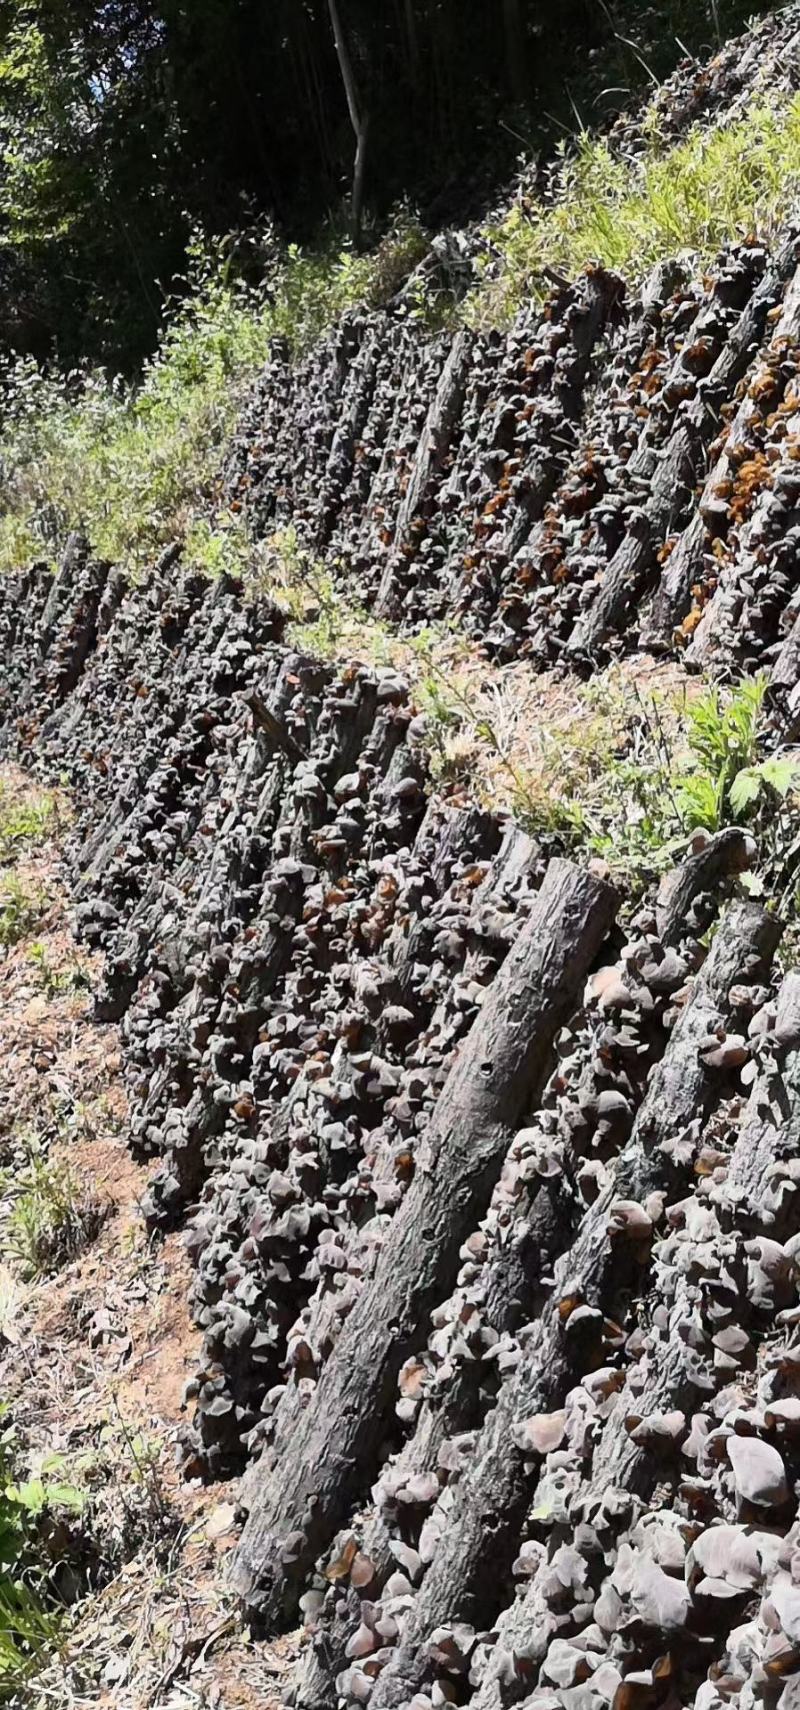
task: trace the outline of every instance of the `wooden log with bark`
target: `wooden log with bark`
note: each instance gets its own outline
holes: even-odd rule
[[[653,598],[652,609],[642,636],[647,646],[669,647],[691,604],[691,591],[702,569],[703,557],[711,538],[707,522],[720,490],[735,475],[737,451],[746,442],[753,422],[759,415],[760,405],[751,394],[755,386],[742,398],[721,452],[706,477],[694,514],[667,560]],[[718,392],[730,394],[745,367],[755,341],[762,335],[766,312],[788,278],[792,277],[771,342],[776,349],[783,338],[796,338],[800,329],[800,274],[795,272],[800,252],[800,240],[794,233],[778,252],[731,339],[731,348],[723,353],[725,360],[724,376],[713,369],[709,384],[719,380]],[[756,386],[767,370],[768,359],[760,364],[754,380]]]
[[[274,1627],[294,1609],[303,1577],[373,1473],[398,1370],[424,1337],[429,1312],[454,1283],[460,1246],[474,1228],[493,1190],[515,1125],[539,1092],[549,1067],[553,1042],[574,1006],[584,980],[614,918],[617,896],[607,883],[565,861],[553,861],[528,920],[500,972],[444,1086],[420,1154],[414,1180],[396,1217],[373,1275],[358,1298],[297,1431],[260,1470],[253,1504],[233,1566],[231,1581],[260,1627]]]
[[[800,237],[795,233],[780,249],[741,314],[711,370],[691,404],[679,412],[671,436],[660,455],[649,496],[605,571],[601,584],[586,616],[576,627],[567,648],[572,657],[592,657],[611,634],[619,632],[655,561],[656,552],[671,532],[684,523],[706,450],[719,425],[718,407],[748,370],[763,334],[768,313],[789,277],[795,272],[800,254]],[[673,633],[677,612],[685,608],[687,567],[672,553],[657,601],[656,628]]]
[[[693,853],[667,874],[661,884],[656,904],[656,918],[659,935],[664,944],[674,943],[685,929],[688,911],[699,894],[717,886],[721,880],[735,875],[748,868],[752,855],[752,840],[740,827],[727,827],[710,837],[702,848]]]
[[[609,1222],[615,1202],[637,1200],[657,1189],[669,1188],[675,1173],[671,1142],[688,1132],[709,1104],[718,1074],[701,1056],[701,1043],[729,1021],[731,988],[744,978],[765,972],[781,934],[777,922],[755,903],[734,904],[725,917],[662,1060],[654,1068],[643,1104],[618,1162],[616,1179],[587,1211],[576,1239],[556,1267],[551,1309],[542,1311],[521,1363],[483,1429],[470,1467],[458,1487],[454,1509],[395,1655],[377,1681],[371,1701],[374,1710],[400,1710],[424,1682],[428,1670],[427,1641],[434,1630],[451,1620],[476,1621],[483,1627],[499,1606],[531,1492],[525,1461],[514,1440],[514,1423],[558,1407],[572,1382],[599,1360],[600,1333],[608,1300],[624,1282],[627,1242],[611,1239]],[[630,1285],[636,1261],[627,1260]]]

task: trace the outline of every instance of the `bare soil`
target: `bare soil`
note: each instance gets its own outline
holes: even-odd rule
[[[76,1600],[65,1614],[61,1654],[48,1659],[30,1690],[31,1704],[126,1709],[279,1710],[295,1647],[292,1639],[271,1647],[252,1644],[224,1587],[224,1558],[234,1541],[233,1487],[183,1482],[175,1467],[175,1444],[183,1423],[183,1385],[198,1363],[201,1339],[188,1314],[190,1266],[179,1234],[155,1243],[147,1236],[138,1208],[149,1170],[127,1150],[125,1093],[117,1028],[92,1019],[91,985],[97,968],[73,938],[61,872],[58,823],[54,840],[21,856],[14,872],[28,894],[42,898],[36,921],[13,948],[0,951],[0,1157],[8,1172],[0,1227],[14,1202],[15,1159],[21,1136],[41,1138],[50,1161],[65,1164],[78,1197],[102,1202],[105,1217],[96,1239],[64,1268],[26,1282],[14,1252],[0,1253],[0,1387],[22,1454],[33,1472],[50,1454],[63,1457],[63,1476],[87,1491],[86,1508],[66,1542],[66,1555],[80,1557]],[[31,787],[14,768],[1,768],[0,785],[23,798]]]

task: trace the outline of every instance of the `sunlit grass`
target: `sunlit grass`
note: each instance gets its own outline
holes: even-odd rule
[[[643,153],[632,160],[614,153],[606,140],[582,136],[575,147],[565,150],[557,196],[549,205],[520,200],[500,224],[487,230],[482,282],[468,299],[467,318],[475,325],[506,324],[529,296],[544,296],[550,288],[544,269],[556,268],[570,276],[593,261],[639,281],[658,260],[688,252],[702,261],[710,259],[723,243],[752,235],[767,236],[784,219],[800,184],[800,96],[782,103],[755,102],[741,118],[709,127],[696,126],[673,148],[665,148],[653,127]]]

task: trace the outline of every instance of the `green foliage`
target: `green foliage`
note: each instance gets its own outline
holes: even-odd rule
[[[684,704],[678,728],[668,732],[655,705],[642,705],[644,752],[613,764],[606,787],[623,809],[612,810],[610,826],[589,834],[591,845],[613,863],[623,854],[647,868],[653,861],[671,860],[686,833],[698,829],[712,833],[736,823],[750,828],[757,843],[759,864],[781,883],[794,839],[793,816],[782,817],[782,806],[800,785],[800,760],[790,755],[758,758],[760,724],[767,684],[766,674],[758,674],[725,694],[714,686]],[[756,874],[744,880],[751,891],[760,891],[764,881]]]
[[[0,783],[0,865],[10,864],[25,849],[45,841],[56,829],[58,814],[56,799],[51,793],[28,789],[23,795]]]
[[[353,175],[353,141],[326,0],[191,0],[15,0],[0,7],[0,335],[17,348],[56,351],[66,365],[89,355],[131,373],[153,345],[160,319],[162,290],[179,268],[188,230],[196,223],[217,233],[271,212],[292,238],[305,239],[343,205]],[[744,26],[752,10],[766,11],[770,0],[640,0],[510,0],[502,6],[443,0],[378,6],[374,0],[348,0],[341,10],[360,94],[371,118],[367,155],[367,229],[407,195],[425,206],[435,197],[444,220],[465,218],[464,193],[480,198],[511,174],[520,143],[537,155],[578,118],[588,125],[619,110],[645,85],[660,80],[686,51],[706,54],[723,32]]]
[[[724,698],[718,689],[712,688],[687,705],[686,712],[688,748],[696,769],[677,782],[676,793],[681,818],[689,830],[701,826],[712,832],[747,815],[759,795],[759,785],[749,795],[744,779],[758,774],[764,783],[763,768],[775,763],[767,761],[756,767],[758,726],[767,685],[767,675],[761,674],[752,679],[742,681],[730,698]]]
[[[189,297],[171,311],[159,349],[145,369],[141,384],[133,389],[94,370],[60,377],[25,358],[5,365],[3,422],[0,431],[0,570],[16,569],[33,557],[55,561],[71,529],[84,531],[98,555],[135,573],[144,569],[167,543],[184,539],[190,558],[209,573],[243,572],[252,550],[240,518],[233,512],[214,510],[226,447],[241,405],[243,391],[269,355],[273,339],[280,338],[297,354],[348,308],[390,291],[423,242],[418,228],[403,217],[373,256],[359,256],[339,245],[311,255],[293,245],[282,255],[273,242],[260,286],[250,286],[231,271],[230,244],[207,245],[197,236],[190,247]]]
[[[544,295],[548,288],[543,269],[556,267],[571,274],[594,262],[639,280],[655,262],[687,251],[709,260],[724,242],[755,233],[766,235],[783,216],[800,182],[800,96],[770,104],[757,100],[735,121],[725,117],[717,126],[696,125],[682,141],[666,149],[654,123],[644,151],[632,158],[615,153],[607,141],[582,133],[576,146],[562,145],[563,162],[556,193],[550,204],[519,201],[500,225],[487,230],[483,280],[466,305],[468,321],[481,325],[507,322],[531,293]]]
[[[63,1457],[53,1456],[44,1461],[36,1476],[16,1483],[19,1444],[15,1428],[8,1421],[8,1408],[0,1404],[0,1702],[8,1702],[20,1690],[45,1651],[51,1651],[58,1641],[58,1615],[48,1604],[44,1565],[38,1543],[38,1528],[48,1511],[80,1512],[84,1501],[81,1491],[57,1476],[63,1469]]]
[[[0,949],[10,949],[18,943],[36,926],[46,906],[47,899],[42,889],[29,889],[14,871],[0,873]]]
[[[94,1239],[105,1218],[108,1207],[83,1191],[65,1163],[50,1158],[35,1135],[23,1137],[21,1153],[0,1180],[4,1204],[4,1219],[0,1239],[0,1252],[16,1266],[27,1281],[49,1273],[72,1260]]]

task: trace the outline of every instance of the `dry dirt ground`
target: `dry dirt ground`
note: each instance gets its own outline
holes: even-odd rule
[[[197,1363],[200,1339],[186,1309],[190,1268],[178,1234],[156,1244],[147,1235],[137,1208],[149,1171],[127,1151],[125,1096],[116,1028],[92,1021],[92,961],[71,934],[59,852],[65,829],[63,808],[48,828],[48,840],[26,847],[0,873],[0,904],[8,879],[35,905],[20,940],[0,953],[0,1389],[27,1475],[55,1463],[58,1477],[85,1492],[85,1508],[52,1538],[53,1576],[75,1601],[64,1618],[61,1644],[26,1689],[26,1705],[125,1710],[281,1710],[281,1683],[291,1666],[293,1642],[255,1646],[241,1626],[224,1586],[224,1556],[235,1540],[231,1487],[186,1484],[175,1469],[175,1444],[184,1420],[182,1388]],[[78,1255],[29,1280],[19,1229],[20,1186],[30,1180],[32,1154],[42,1159],[89,1231],[101,1226]],[[5,766],[0,769],[0,803],[26,803],[37,795],[19,773]]]

